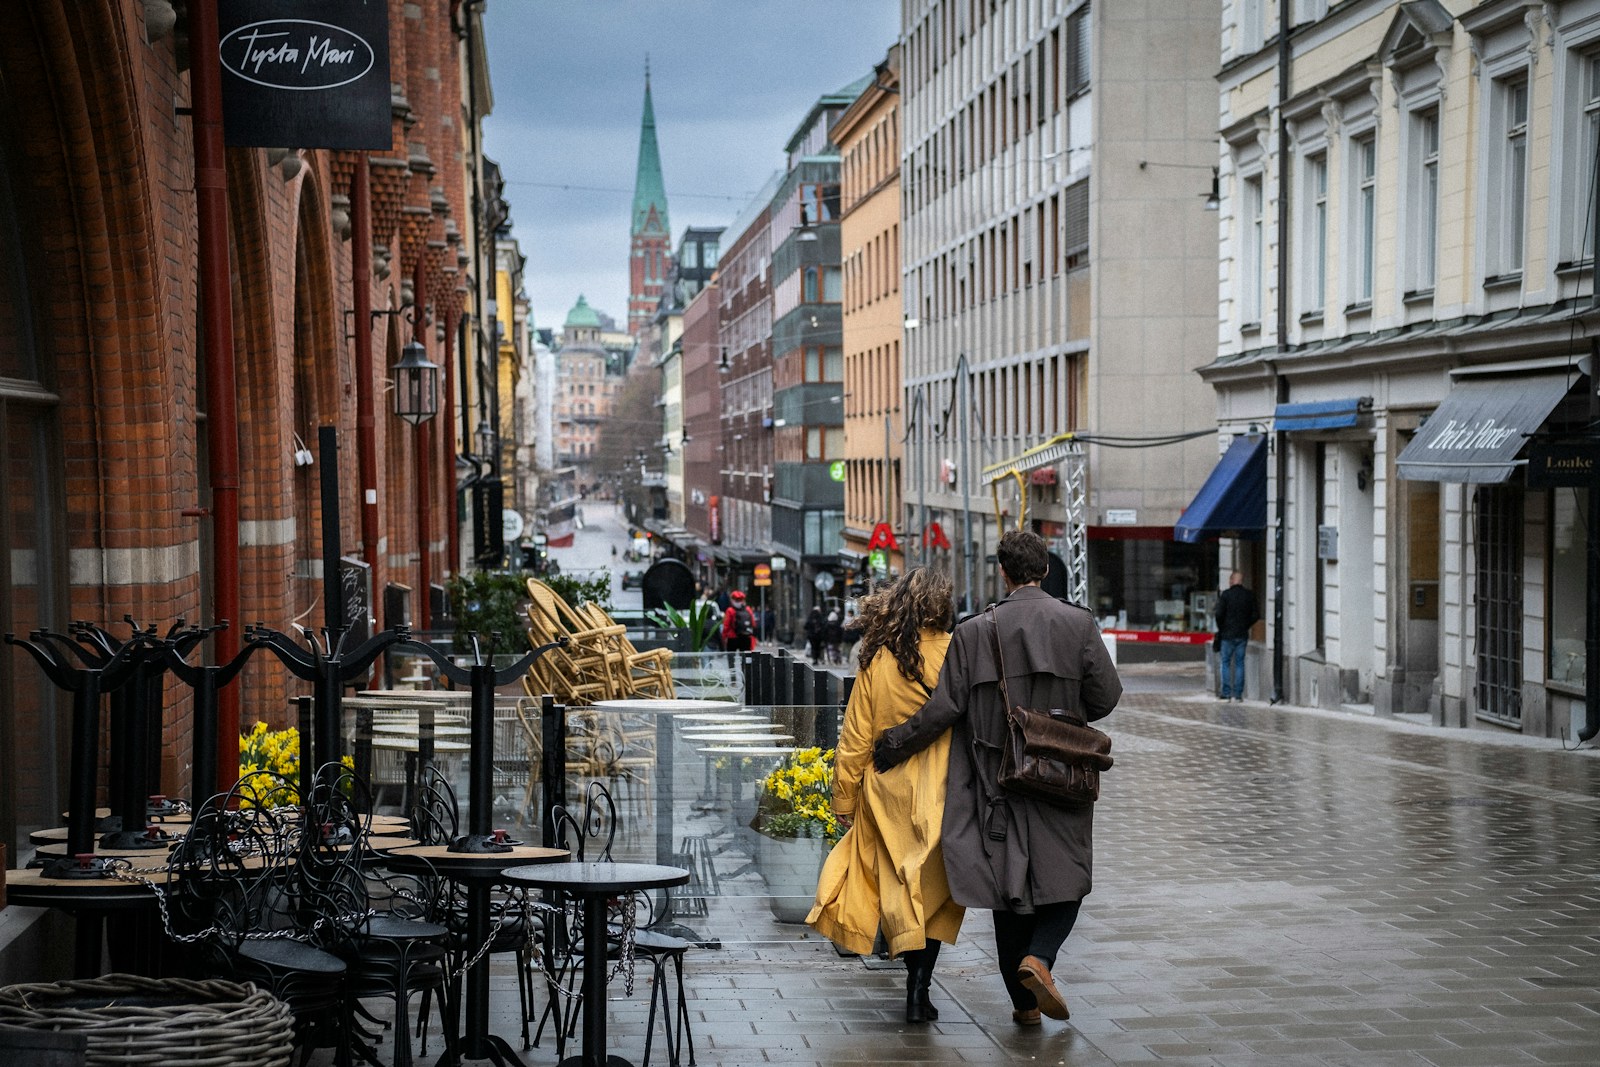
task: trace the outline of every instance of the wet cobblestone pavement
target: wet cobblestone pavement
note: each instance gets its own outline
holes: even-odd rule
[[[722,950],[691,952],[686,975],[698,1065],[926,1063],[1120,1065],[1484,1065],[1600,1063],[1600,760],[1593,752],[1562,752],[1556,743],[1434,729],[1358,716],[1215,702],[1190,686],[1172,686],[1170,665],[1145,685],[1129,670],[1130,693],[1110,720],[1118,766],[1106,776],[1097,824],[1096,886],[1054,972],[1073,1012],[1071,1022],[1016,1028],[994,967],[988,913],[969,914],[961,942],[946,949],[935,979],[939,1022],[914,1029],[901,1022],[903,972],[838,956],[827,943],[771,921],[752,896],[743,943],[729,936]],[[613,1052],[639,1060],[649,995],[643,967],[635,995],[611,1003]],[[497,1031],[515,1034],[515,994],[509,969],[496,964]],[[556,1061],[549,1040],[524,1056],[529,1065]]]

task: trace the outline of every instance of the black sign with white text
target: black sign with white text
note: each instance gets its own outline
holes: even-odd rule
[[[239,147],[320,148],[352,150],[388,150],[392,144],[387,0],[218,0],[219,44],[226,144]]]

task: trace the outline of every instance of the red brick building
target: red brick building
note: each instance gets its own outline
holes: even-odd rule
[[[389,582],[420,590],[454,569],[453,472],[458,443],[448,408],[420,433],[389,414],[388,371],[413,333],[446,374],[445,399],[467,393],[453,378],[462,315],[473,306],[465,278],[475,276],[470,193],[474,165],[462,81],[486,76],[480,38],[456,0],[389,1],[394,148],[371,154],[367,197],[357,176],[367,157],[353,153],[227,149],[222,173],[197,174],[188,37],[168,4],[106,0],[32,0],[13,9],[0,52],[0,431],[7,461],[0,487],[0,631],[19,634],[85,619],[120,628],[124,614],[146,625],[212,621],[219,587],[233,579],[217,572],[207,380],[230,354],[236,384],[238,464],[238,624],[261,622],[280,630],[322,625],[319,463],[298,465],[295,454],[329,424],[340,434],[342,552],[370,561],[376,601]],[[16,849],[32,828],[60,821],[70,701],[55,694],[21,652],[5,648],[0,683],[0,839]],[[207,358],[203,343],[196,186],[226,183],[233,351]],[[237,684],[242,722],[285,721],[291,682],[283,670],[259,654]],[[163,786],[173,794],[189,794],[190,711],[183,688],[168,690]],[[359,476],[358,399],[366,386],[375,400],[371,436],[376,485]],[[412,299],[420,311],[359,317],[357,306],[397,311]],[[358,247],[353,235],[370,219],[371,248]],[[363,523],[362,500],[375,498],[374,513]],[[356,277],[364,277],[366,301],[356,301]]]

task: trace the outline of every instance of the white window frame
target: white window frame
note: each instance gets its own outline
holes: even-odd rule
[[[1237,22],[1239,50],[1239,55],[1248,55],[1257,52],[1264,46],[1266,40],[1267,0],[1235,0],[1238,17]]]
[[[1525,268],[1528,214],[1530,105],[1531,83],[1528,70],[1524,65],[1491,75],[1488,114],[1490,130],[1486,144],[1490,177],[1485,187],[1485,259],[1484,278],[1486,284],[1521,277]]]
[[[1351,132],[1347,142],[1347,180],[1345,246],[1348,265],[1345,274],[1346,310],[1364,312],[1371,309],[1374,298],[1378,225],[1377,133],[1375,125]]]
[[[1433,291],[1437,283],[1440,186],[1441,108],[1436,100],[1408,111],[1406,133],[1406,213],[1403,287],[1407,297],[1419,297]]]
[[[1240,212],[1238,223],[1240,255],[1239,313],[1242,328],[1259,328],[1264,310],[1265,271],[1264,264],[1266,247],[1265,234],[1266,215],[1264,173],[1258,170],[1240,176]]]
[[[1325,314],[1327,304],[1330,219],[1329,214],[1329,150],[1324,142],[1302,150],[1300,202],[1303,206],[1301,273],[1301,305],[1305,316],[1320,317]]]

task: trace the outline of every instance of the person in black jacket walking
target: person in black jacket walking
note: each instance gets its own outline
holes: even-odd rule
[[[1243,585],[1243,575],[1237,571],[1230,573],[1228,588],[1219,595],[1215,613],[1215,622],[1219,660],[1220,695],[1223,700],[1243,701],[1245,653],[1251,627],[1260,619],[1256,596]]]

